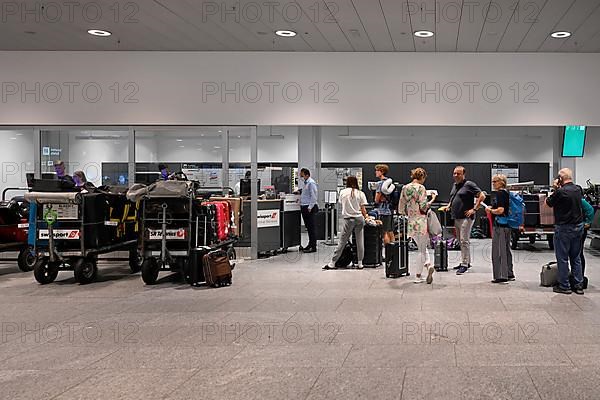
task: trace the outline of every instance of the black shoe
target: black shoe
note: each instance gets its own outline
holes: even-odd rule
[[[510,281],[515,281],[515,279],[516,279],[514,275],[513,276],[509,276],[508,279]]]
[[[508,283],[508,279],[495,279],[490,282],[492,283],[500,284],[504,283]]]
[[[307,248],[303,249],[303,253],[313,253],[317,251],[316,248],[312,247],[311,248]]]
[[[553,287],[553,292],[563,294],[570,294],[572,293],[571,289],[564,289],[558,285]]]
[[[329,265],[325,265],[322,269],[323,270],[333,270],[338,268],[335,267],[330,267]]]
[[[453,267],[453,270],[457,270],[461,268],[462,264],[457,265],[459,266]],[[471,264],[468,264],[467,269],[470,269],[471,268]]]
[[[584,295],[584,292],[582,288],[581,288],[575,287],[577,288],[574,288],[573,292],[578,295]]]

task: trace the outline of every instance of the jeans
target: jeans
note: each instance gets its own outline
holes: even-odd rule
[[[417,272],[427,275],[429,266],[432,266],[430,253],[428,247],[430,243],[429,234],[424,234],[422,235],[415,235],[413,238],[416,244],[418,249],[418,256],[416,259],[415,271],[423,271],[421,272]]]
[[[348,218],[344,218],[339,241],[334,253],[332,260],[334,264],[340,257],[353,232],[355,233],[358,263],[361,264],[364,257],[364,229],[365,221],[363,217]]]
[[[559,279],[558,277],[560,287],[564,289],[570,288],[569,277],[569,263],[570,261],[571,270],[576,286],[581,287],[583,280],[582,268],[580,256],[582,243],[583,228],[583,224],[565,224],[565,225],[555,225],[554,244],[558,267]]]
[[[511,230],[509,227],[493,226],[492,251],[492,257],[493,275],[494,279],[507,279],[510,277],[514,277],[511,247]]]
[[[582,276],[585,276],[586,263],[584,253],[584,245],[587,238],[588,229],[584,229],[581,242],[581,247],[580,256],[582,268]]]
[[[309,212],[308,206],[301,206],[301,212],[304,222],[306,228],[308,233],[309,238],[309,242],[306,248],[313,248],[316,250],[317,246],[315,216],[318,212],[318,207],[316,204]]]
[[[470,218],[466,218],[464,219],[456,219],[455,222],[456,239],[460,242],[461,250],[461,265],[466,267],[471,264],[470,241],[471,230],[474,223],[474,219]]]

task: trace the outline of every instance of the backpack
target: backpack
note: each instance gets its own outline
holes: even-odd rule
[[[524,211],[524,202],[522,197],[518,194],[509,191],[509,209],[508,216],[501,216],[497,217],[497,222],[501,224],[506,225],[513,229],[518,229],[523,223],[524,219],[523,215]]]
[[[394,191],[388,195],[385,195],[386,198],[388,203],[389,203],[389,207],[393,214],[398,208],[399,204],[403,185],[399,183],[397,183],[392,179],[394,186]]]

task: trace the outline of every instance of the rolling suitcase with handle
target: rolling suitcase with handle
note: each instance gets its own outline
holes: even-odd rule
[[[445,234],[447,222],[447,215],[445,211],[443,214],[443,220],[442,233],[441,238],[439,237],[433,242],[434,252],[434,267],[436,271],[440,272],[444,272],[448,271],[448,244],[445,238]]]
[[[210,202],[204,202],[203,205],[214,205],[215,209],[215,230],[219,241],[225,241],[229,236],[229,230],[231,219],[230,204],[226,201],[212,201]]]
[[[409,276],[409,240],[407,236],[407,222],[405,217],[398,217],[399,221],[399,225],[402,229],[402,234],[401,234],[398,242],[388,243],[385,247],[385,268],[386,278],[398,278],[402,276]]]
[[[204,255],[203,258],[203,270],[204,278],[208,286],[215,287],[227,286],[232,284],[232,276],[230,260],[226,251],[222,250],[216,250]]]
[[[382,254],[383,232],[382,225],[373,225],[365,224],[364,229],[364,250],[363,267],[379,267],[382,263]]]

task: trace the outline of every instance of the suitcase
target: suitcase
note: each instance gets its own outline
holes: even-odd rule
[[[383,233],[383,229],[381,225],[373,225],[365,224],[364,229],[364,251],[363,266],[368,267],[379,267],[382,263],[382,253]]]
[[[347,268],[351,263],[356,262],[356,250],[354,245],[350,242],[347,242],[339,258],[335,263],[335,267],[340,269]]]
[[[405,275],[408,276],[410,275],[408,267],[409,259],[408,244],[408,240],[399,240],[401,241],[386,244],[385,251],[386,261],[385,259],[386,278],[398,278]]]
[[[197,227],[198,236],[196,239],[196,245],[210,246],[211,245],[218,242],[218,238],[215,224],[216,206],[213,204],[202,203],[197,205],[198,213],[196,221],[198,226]]]
[[[216,197],[212,196],[209,201],[226,201],[230,204],[231,216],[230,233],[236,237],[241,237],[242,230],[241,232],[242,224],[241,226],[242,212],[242,198],[238,197]]]
[[[436,241],[434,245],[434,267],[436,271],[440,272],[440,271],[444,272],[448,271],[448,253],[447,242],[442,239]]]
[[[218,287],[230,285],[232,284],[232,278],[231,265],[227,253],[223,250],[216,250],[204,255],[203,258],[203,274],[207,285],[213,287]]]
[[[446,230],[444,228],[442,231],[442,236],[437,238],[439,240],[433,241],[434,255],[434,267],[435,271],[442,272],[448,272],[448,246],[447,241],[445,238],[445,234]],[[447,213],[443,213],[444,226],[446,226],[447,220]]]
[[[550,263],[543,265],[540,275],[540,285],[546,287],[550,287],[554,286],[558,284],[558,267],[556,262],[550,262]]]
[[[200,247],[196,248],[192,248],[190,251],[187,265],[189,269],[185,272],[187,281],[191,286],[196,286],[205,281],[204,273],[203,268],[203,259],[206,254],[210,251],[210,248],[204,247]]]
[[[231,221],[231,217],[230,206],[227,201],[212,201],[208,202],[204,202],[203,205],[215,205],[214,214],[215,232],[218,240],[221,241],[227,240],[229,236],[229,229]]]
[[[555,220],[554,217],[553,209],[546,205],[547,194],[539,194],[539,198],[540,220],[540,224],[550,226],[554,225]]]

